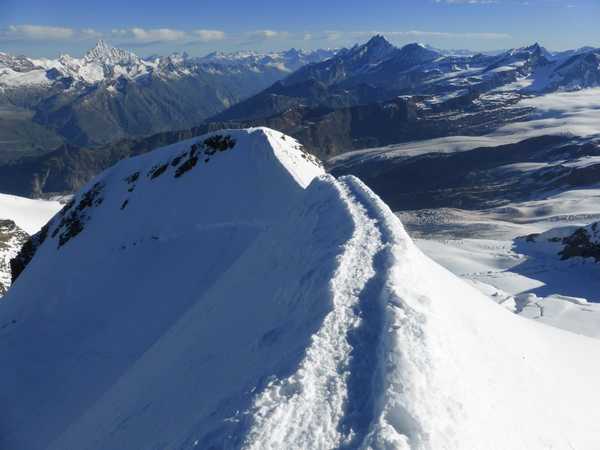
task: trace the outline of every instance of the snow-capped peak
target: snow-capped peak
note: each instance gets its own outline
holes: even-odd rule
[[[135,54],[112,46],[103,40],[101,38],[93,48],[89,50],[84,57],[85,60],[89,62],[95,61],[104,64],[114,65],[119,64],[137,63],[141,60]]]

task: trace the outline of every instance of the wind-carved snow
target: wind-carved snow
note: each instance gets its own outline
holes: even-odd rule
[[[0,446],[16,450],[101,450],[152,448],[203,449],[454,449],[573,448],[594,450],[599,440],[600,392],[594,388],[600,364],[600,342],[517,317],[422,255],[387,206],[356,178],[333,179],[291,138],[269,129],[217,132],[121,162],[91,182],[48,225],[45,239],[0,306],[0,365],[13,369],[0,371],[3,410]]]

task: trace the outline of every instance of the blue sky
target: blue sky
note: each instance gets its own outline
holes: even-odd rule
[[[367,40],[370,35],[380,32],[397,45],[417,41],[443,48],[467,48],[475,50],[492,50],[526,45],[537,41],[549,48],[559,50],[587,45],[600,46],[600,28],[597,24],[600,13],[599,0],[354,0],[112,0],[94,1],[70,0],[0,0],[0,51],[38,56],[54,56],[61,52],[80,55],[100,38],[143,55],[183,50],[198,56],[214,50],[231,51],[253,49],[263,51],[290,48],[330,48],[346,46]]]

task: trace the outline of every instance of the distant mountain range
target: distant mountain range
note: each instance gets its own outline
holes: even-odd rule
[[[63,54],[57,59],[36,59],[0,53],[0,159],[22,155],[24,151],[47,151],[65,143],[85,146],[109,143],[126,137],[145,136],[162,131],[192,127],[212,115],[263,89],[306,64],[320,61],[333,55],[335,51],[323,50],[308,52],[293,49],[283,52],[264,54],[245,52],[231,54],[215,53],[199,58],[192,58],[185,54],[141,58],[132,53],[112,47],[104,41],[100,41],[80,59]]]
[[[443,122],[439,114],[452,114],[456,112],[484,113],[503,105],[513,104],[522,97],[557,91],[569,91],[600,86],[600,50],[588,48],[568,52],[552,53],[537,44],[528,47],[507,51],[497,55],[467,55],[445,54],[421,44],[410,44],[398,49],[379,35],[365,44],[341,51],[328,60],[306,66],[258,94],[235,105],[214,117],[213,121],[237,121],[261,119],[268,122],[275,117],[289,116],[292,109],[313,109],[312,113],[306,113],[311,119],[292,124],[285,131],[295,133],[293,128],[312,127],[323,119],[323,109],[332,110],[344,109],[348,111],[360,105],[377,104],[383,109],[389,108],[389,102],[402,97],[413,103],[416,113],[408,116],[407,120],[418,118],[435,120],[438,124]],[[363,146],[362,137],[353,133],[356,140],[355,148]],[[461,128],[467,130],[476,123],[460,122]],[[371,139],[383,144],[390,142],[375,135]],[[335,154],[338,149],[325,149],[325,153]],[[423,134],[418,126],[413,138]],[[354,128],[362,128],[368,124],[361,123]],[[367,126],[377,125],[378,119]]]
[[[18,104],[24,127],[15,127],[14,122],[4,121],[10,132],[26,129],[28,138],[35,137],[44,149],[57,148],[53,152],[0,165],[0,191],[31,196],[68,192],[78,189],[93,176],[122,158],[218,129],[266,126],[280,130],[298,139],[310,151],[324,160],[348,151],[436,137],[456,135],[482,135],[510,122],[528,119],[534,109],[518,104],[522,99],[559,91],[571,91],[600,86],[600,50],[589,47],[555,54],[537,44],[494,54],[472,54],[466,51],[442,51],[417,43],[397,48],[380,35],[363,44],[337,51],[302,52],[295,50],[265,55],[250,53],[223,54],[215,53],[202,58],[175,55],[142,59],[101,42],[81,60],[64,56],[54,61],[5,57],[13,69],[0,69],[0,84],[6,84],[0,94],[14,115]],[[11,140],[5,135],[0,141]]]

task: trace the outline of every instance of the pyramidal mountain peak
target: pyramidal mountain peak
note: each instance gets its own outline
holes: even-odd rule
[[[378,34],[373,36],[370,40],[363,45],[363,47],[374,53],[383,54],[387,53],[391,51],[395,48],[394,45],[389,42],[383,35]]]
[[[104,40],[100,39],[93,48],[88,51],[85,55],[84,58],[89,61],[97,61],[97,62],[113,64],[134,62],[140,59],[134,54],[125,50],[114,47],[109,44]]]

